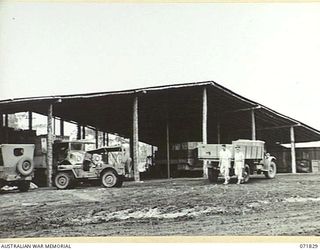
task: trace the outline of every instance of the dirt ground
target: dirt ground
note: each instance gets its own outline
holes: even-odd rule
[[[266,236],[287,235],[297,235],[320,236],[320,175],[308,174],[279,174],[275,179],[267,180],[263,175],[252,177],[248,184],[236,185],[234,180],[227,186],[223,185],[221,180],[215,185],[202,178],[185,178],[165,180],[155,180],[140,182],[125,182],[122,188],[105,189],[99,186],[91,187],[80,187],[68,190],[60,190],[45,188],[41,188],[22,193],[15,191],[0,192],[0,238],[29,237],[116,236],[166,236],[171,235],[182,236],[186,235],[190,236],[201,235],[205,236],[222,235],[262,235]]]

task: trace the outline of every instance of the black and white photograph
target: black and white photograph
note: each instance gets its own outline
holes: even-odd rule
[[[185,242],[207,240],[226,242],[247,237],[266,237],[264,243],[284,236],[295,240],[297,248],[318,248],[320,231],[320,117],[317,112],[320,107],[320,3],[277,3],[273,2],[167,3],[88,1],[0,1],[0,243],[16,239],[70,239],[77,244],[77,239],[126,241],[155,242]],[[68,244],[38,248],[69,248]],[[307,239],[315,239],[314,244],[304,245]]]

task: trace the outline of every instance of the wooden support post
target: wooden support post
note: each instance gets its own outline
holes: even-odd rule
[[[130,178],[133,178],[133,171],[134,173],[133,164],[134,164],[133,161],[133,135],[132,137],[133,133],[132,131],[131,136],[129,140],[129,149],[130,157],[132,161],[131,162],[131,167],[127,170],[129,171],[128,173]]]
[[[133,106],[133,136],[132,134],[133,140],[133,162],[134,176],[134,180],[136,181],[140,181],[140,175],[138,169],[138,162],[139,152],[139,148],[138,141],[139,143],[138,130],[138,97],[136,96],[134,97]]]
[[[218,121],[217,124],[217,143],[220,144],[221,142],[221,134],[220,121]]]
[[[251,138],[252,140],[256,140],[256,129],[255,116],[254,109],[251,109],[251,126],[252,134]]]
[[[28,123],[29,127],[28,125],[30,132],[32,130],[33,124],[33,120],[32,113],[30,110],[28,113]]]
[[[86,127],[84,126],[82,126],[82,139],[86,139]]]
[[[99,132],[96,128],[95,131],[95,145],[97,149],[99,146]]]
[[[207,144],[207,115],[208,111],[207,102],[207,88],[205,87],[203,88],[202,103],[202,142],[203,144]],[[203,177],[206,178],[207,178],[207,169],[206,162],[207,161],[203,160]]]
[[[169,180],[171,176],[170,175],[170,135],[169,124],[168,119],[167,117],[166,130],[166,146],[167,162],[167,170],[168,178]]]
[[[294,128],[292,125],[290,129],[290,133],[291,149],[291,159],[292,173],[296,173],[296,162],[295,145],[295,139]]]
[[[202,105],[202,142],[205,144],[207,144],[207,116],[208,112],[207,101],[207,88],[205,87],[203,88]]]
[[[104,146],[109,146],[109,134],[108,133],[104,133]],[[106,160],[109,165],[109,155],[107,152],[106,156]]]
[[[108,133],[104,132],[103,133],[102,146],[105,147],[103,146],[108,146],[108,142],[105,141],[108,140]],[[109,164],[109,156],[107,152],[106,157],[105,159],[107,164]],[[107,139],[106,137],[107,134]]]
[[[154,147],[155,146],[151,145],[151,161],[152,167],[154,164]]]
[[[0,143],[2,143],[4,139],[3,136],[3,130],[4,132],[3,127],[3,115],[4,114],[0,113]]]
[[[53,113],[53,106],[51,103],[48,108],[47,119],[47,183],[49,187],[52,187],[52,173],[53,155],[53,135],[52,131]]]
[[[9,143],[9,128],[8,130],[9,124],[9,119],[8,114],[5,114],[5,128],[4,141],[5,143]]]
[[[105,146],[106,144],[106,134],[104,131],[103,134],[102,145]]]
[[[55,136],[56,132],[56,119],[57,118],[53,117],[53,133]]]
[[[63,136],[64,136],[64,122],[61,118],[60,120],[60,135]]]
[[[5,127],[8,128],[9,126],[9,119],[8,114],[5,114]]]
[[[81,138],[81,128],[80,124],[77,124],[77,140],[80,140]]]

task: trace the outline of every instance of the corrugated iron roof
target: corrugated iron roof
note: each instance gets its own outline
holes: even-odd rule
[[[48,103],[54,103],[54,115],[68,121],[74,121],[97,128],[103,131],[117,133],[126,137],[130,137],[131,131],[132,102],[135,95],[139,95],[139,106],[141,115],[139,116],[140,138],[146,142],[156,145],[162,140],[163,135],[164,120],[169,119],[173,132],[172,141],[182,140],[187,141],[200,140],[201,136],[202,92],[202,87],[206,86],[208,91],[208,123],[212,130],[217,124],[217,118],[222,120],[225,138],[233,138],[232,132],[243,131],[249,135],[251,121],[247,111],[254,108],[256,118],[257,130],[268,137],[272,142],[278,138],[272,138],[277,133],[269,133],[270,128],[275,127],[282,136],[281,143],[290,142],[290,138],[287,134],[287,127],[296,125],[297,137],[300,141],[313,141],[320,140],[320,131],[294,119],[273,110],[261,104],[246,98],[224,87],[213,81],[177,84],[142,88],[118,91],[65,95],[46,96],[10,99],[0,101],[0,113],[11,113],[27,111],[31,111],[46,115]],[[215,137],[214,132],[209,131],[213,142]]]

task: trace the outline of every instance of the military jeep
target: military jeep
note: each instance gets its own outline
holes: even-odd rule
[[[34,174],[34,167],[33,158],[35,145],[31,144],[0,144],[0,188],[6,185],[11,186],[17,186],[21,192],[25,192],[29,190],[30,184]]]
[[[120,146],[109,146],[96,149],[87,150],[86,147],[91,143],[79,141],[69,141],[65,142],[59,142],[54,144],[54,164],[56,167],[54,170],[54,185],[59,189],[64,189],[73,187],[80,184],[82,182],[87,182],[91,180],[100,180],[103,186],[108,188],[115,187],[121,187],[124,179],[126,159],[126,151],[124,147]]]

